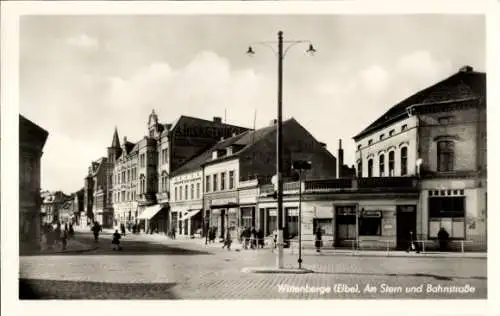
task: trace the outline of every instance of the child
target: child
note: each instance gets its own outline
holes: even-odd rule
[[[113,250],[120,250],[122,249],[120,245],[120,240],[121,236],[117,229],[116,231],[115,229],[115,234],[114,232],[112,242],[113,246]]]

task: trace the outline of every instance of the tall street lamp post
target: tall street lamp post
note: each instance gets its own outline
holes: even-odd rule
[[[282,119],[282,110],[283,64],[283,60],[290,48],[300,43],[309,43],[308,53],[314,54],[316,51],[311,42],[307,40],[301,40],[283,41],[283,31],[278,31],[278,51],[277,54],[272,45],[277,43],[273,41],[269,42],[257,42],[252,45],[262,45],[271,49],[276,55],[278,59],[278,83],[277,126],[277,157],[276,162],[277,166],[276,175],[277,207],[277,233],[277,248],[278,246],[276,265],[278,269],[282,269],[284,267],[283,250],[283,243],[284,239],[283,232],[283,181],[282,177],[283,169],[283,142]],[[248,48],[247,54],[252,55],[255,53],[251,45]],[[284,50],[283,43],[287,43],[290,45]]]
[[[299,224],[298,230],[299,240],[299,256],[298,260],[299,268],[300,270],[302,267],[302,228],[302,213],[301,209],[302,189],[302,171],[311,169],[312,163],[309,161],[294,161],[292,167],[294,170],[298,170],[299,172],[299,216],[298,220]]]

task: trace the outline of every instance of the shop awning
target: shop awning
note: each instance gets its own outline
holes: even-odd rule
[[[195,210],[189,210],[182,213],[182,220],[185,220],[190,218],[195,215],[201,211],[201,209],[197,209]]]
[[[221,209],[236,208],[240,205],[236,203],[225,203],[227,204],[211,205],[211,209]]]
[[[148,220],[155,216],[163,207],[162,205],[156,204],[157,205],[150,206],[145,208],[145,209],[138,217],[138,219],[148,219]]]

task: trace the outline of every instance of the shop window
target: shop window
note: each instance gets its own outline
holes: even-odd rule
[[[452,196],[448,197],[433,197],[428,198],[429,216],[429,238],[437,238],[438,231],[442,228],[444,228],[452,239],[465,239],[465,197],[456,197]]]
[[[333,222],[331,218],[317,218],[313,219],[313,233],[315,233],[316,232],[318,227],[321,227],[322,232],[324,237],[325,236],[332,236],[333,232]]]
[[[407,147],[403,147],[402,149],[401,147],[401,154],[400,158],[401,168],[401,176],[407,175],[408,169],[407,171],[408,161],[408,151]]]
[[[438,158],[437,156],[438,162],[438,171],[442,172],[446,172],[453,171],[454,167],[454,142],[452,141],[439,141],[437,144],[437,148],[438,148],[437,152]]]
[[[359,235],[362,236],[380,236],[381,234],[381,217],[379,216],[364,216],[363,214],[363,216],[359,218]]]

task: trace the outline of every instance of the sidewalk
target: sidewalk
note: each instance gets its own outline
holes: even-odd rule
[[[21,256],[40,255],[60,254],[65,253],[79,253],[93,250],[98,248],[96,246],[83,243],[73,239],[69,239],[66,246],[66,250],[62,250],[61,243],[54,244],[50,249],[47,245],[45,238],[42,238],[41,246],[40,250],[27,251],[21,254]]]

